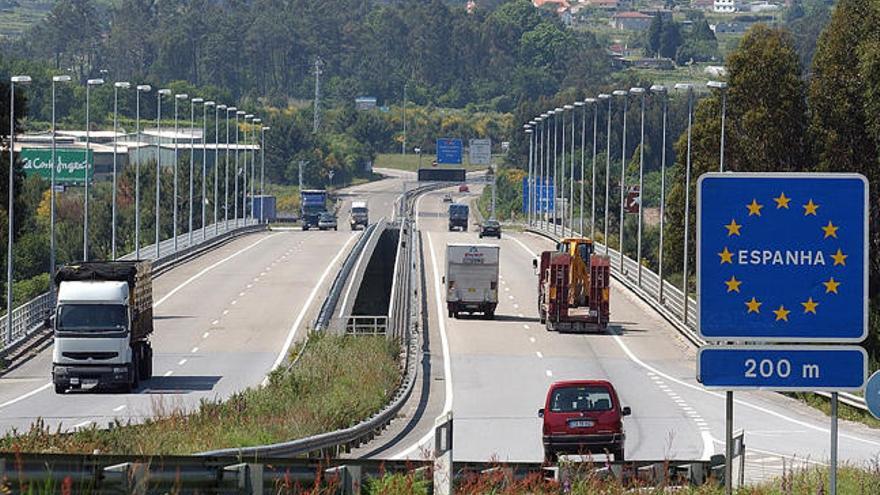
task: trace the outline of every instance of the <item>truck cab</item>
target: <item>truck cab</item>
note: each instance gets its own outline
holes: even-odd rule
[[[96,262],[61,268],[56,276],[57,286],[57,303],[53,328],[54,339],[52,377],[56,393],[63,393],[68,389],[77,389],[90,386],[120,388],[127,392],[137,387],[139,382],[151,378],[153,352],[148,337],[152,330],[152,301],[149,263],[127,262]]]
[[[354,201],[351,203],[350,218],[350,222],[351,230],[355,230],[358,226],[364,229],[369,225],[368,209],[366,201]]]
[[[303,230],[308,230],[311,228],[317,228],[320,214],[326,211],[326,205],[327,195],[325,190],[303,190],[300,192],[301,202],[301,212],[302,226]]]
[[[467,204],[459,203],[450,203],[448,212],[449,218],[448,223],[449,231],[455,230],[456,228],[460,228],[462,232],[467,231],[468,227],[469,207]]]

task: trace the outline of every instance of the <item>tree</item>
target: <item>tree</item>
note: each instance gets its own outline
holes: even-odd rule
[[[678,23],[674,22],[664,23],[660,37],[660,46],[659,53],[661,57],[670,58],[675,58],[676,52],[678,48],[682,43],[682,39]]]
[[[656,14],[652,19],[646,34],[646,48],[649,56],[656,56],[661,51],[661,38],[664,27],[663,25],[662,16]]]

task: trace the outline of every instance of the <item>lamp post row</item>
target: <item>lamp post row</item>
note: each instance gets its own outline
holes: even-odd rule
[[[188,241],[192,246],[194,230],[195,106],[203,103],[202,203],[201,212],[202,239],[206,238],[207,174],[207,107],[215,107],[214,160],[214,234],[218,234],[219,214],[219,117],[220,111],[226,111],[227,136],[224,145],[226,156],[226,171],[224,183],[224,227],[228,227],[228,169],[230,148],[229,135],[229,111],[236,112],[236,135],[238,135],[237,119],[244,111],[199,98],[191,98],[190,127],[189,224]],[[7,256],[7,308],[12,308],[14,212],[15,92],[16,86],[31,84],[32,78],[26,75],[17,75],[10,78],[10,109]],[[56,84],[70,83],[71,75],[56,75],[51,80],[51,165],[50,180],[50,254],[49,271],[54,274],[56,263],[56,240],[55,229],[57,176]],[[111,259],[118,259],[118,207],[117,203],[119,138],[118,122],[119,112],[119,91],[132,89],[131,82],[113,82],[113,129],[111,213]],[[89,195],[91,164],[91,119],[90,110],[91,88],[105,84],[104,78],[86,80],[86,112],[85,146],[86,164],[83,181],[83,260],[88,261],[90,255],[89,244]],[[134,239],[136,259],[141,257],[140,187],[141,139],[140,105],[141,94],[152,92],[151,85],[137,85],[135,111],[135,189],[134,193],[135,225]],[[163,133],[161,127],[162,97],[173,94],[170,89],[159,89],[157,93],[156,148],[155,256],[160,256],[161,227],[161,173]],[[187,94],[175,94],[174,173],[173,250],[179,249],[177,232],[179,199],[177,191],[177,180],[179,151],[178,102],[189,99]],[[265,133],[270,127],[262,125],[262,120],[248,113],[246,118],[259,128],[261,152],[260,179],[260,195],[264,193]],[[243,172],[245,184],[243,191],[247,195],[247,169],[239,170],[237,166],[240,146],[236,138],[235,150],[236,162],[235,224],[238,225],[238,173]],[[255,192],[255,150],[251,149],[251,198]],[[7,342],[12,338],[12,311],[7,311]],[[256,141],[255,130],[251,129],[251,142]],[[125,149],[126,155],[131,142],[127,137]],[[245,197],[242,211],[246,213],[247,201]],[[260,208],[260,222],[265,218]],[[251,221],[255,217],[251,206]],[[53,295],[55,287],[49,287]]]
[[[523,129],[529,140],[529,150],[526,203],[528,224],[559,234],[566,235],[566,219],[570,235],[587,235],[585,228],[589,224],[589,237],[594,240],[596,233],[597,160],[598,116],[601,104],[607,101],[606,118],[606,149],[603,236],[606,255],[608,250],[611,184],[610,179],[613,100],[622,98],[622,111],[620,193],[618,236],[618,254],[623,268],[624,238],[627,210],[638,208],[638,218],[636,248],[636,258],[641,261],[644,215],[642,205],[642,193],[644,186],[645,105],[648,96],[652,95],[661,101],[662,125],[660,204],[660,231],[658,261],[658,271],[662,281],[664,273],[663,256],[666,207],[666,139],[668,115],[668,88],[662,85],[653,85],[649,88],[635,87],[628,90],[616,90],[546,111],[524,124]],[[689,276],[689,240],[691,165],[691,139],[694,105],[694,85],[689,83],[677,83],[673,89],[686,93],[688,110],[687,149],[685,164],[685,191],[683,276],[682,291],[688,293],[687,281]],[[627,117],[630,97],[638,98],[640,119],[638,193],[632,199],[635,203],[627,206]],[[576,113],[582,108],[580,148],[581,156],[578,232],[574,230],[575,183],[575,143]],[[587,157],[587,114],[592,110],[592,160],[590,174],[590,200],[589,223],[585,222],[584,191]],[[724,156],[727,82],[709,81],[706,87],[719,92],[722,101],[719,170],[724,171]],[[571,112],[570,148],[566,149],[566,112]],[[563,161],[560,168],[558,141],[561,128]],[[638,262],[637,284],[642,285],[642,265]],[[688,320],[688,297],[684,299],[684,321]],[[663,282],[657,297],[662,301],[664,296]],[[565,152],[569,152],[567,178]],[[560,214],[558,203],[563,203]]]

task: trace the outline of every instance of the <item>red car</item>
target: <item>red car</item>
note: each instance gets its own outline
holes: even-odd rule
[[[624,460],[625,433],[623,426],[623,417],[631,414],[630,408],[621,406],[616,391],[610,382],[602,380],[557,381],[549,389],[544,408],[538,410],[538,416],[543,418],[543,439],[545,462],[554,463],[562,453],[580,455],[610,453],[616,461]]]
[[[465,193],[469,192],[469,187],[465,184],[461,184],[459,187],[459,193]]]

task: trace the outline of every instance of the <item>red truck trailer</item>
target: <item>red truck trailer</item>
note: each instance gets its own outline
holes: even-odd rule
[[[538,271],[539,296],[538,307],[541,321],[549,331],[578,332],[603,331],[607,328],[610,314],[609,302],[610,280],[610,259],[606,256],[592,254],[592,242],[586,239],[566,239],[561,242],[557,251],[546,251],[541,254],[540,265],[536,259],[534,263]]]

